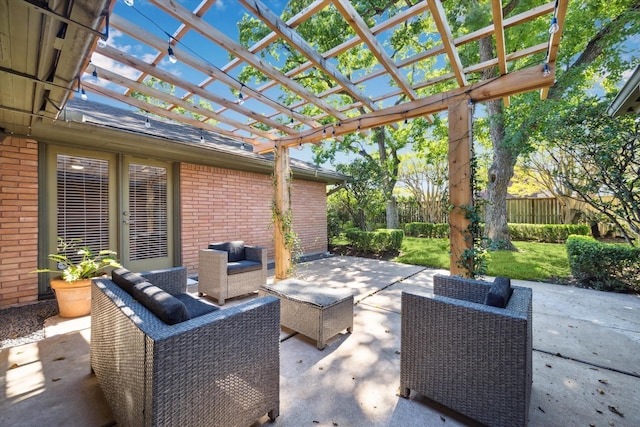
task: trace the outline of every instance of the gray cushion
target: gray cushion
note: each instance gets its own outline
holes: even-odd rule
[[[220,250],[221,251],[229,252],[229,242],[216,242],[218,243],[213,243],[209,244],[208,249]]]
[[[230,275],[238,274],[247,272],[260,270],[262,268],[262,264],[255,261],[242,260],[235,262],[229,262],[227,265],[227,274]]]
[[[239,241],[223,242],[213,243],[209,244],[209,249],[219,250],[227,252],[228,256],[228,262],[234,262],[241,261],[245,259],[245,250],[244,241],[238,240]]]
[[[112,281],[128,293],[132,295],[132,290],[135,285],[146,281],[142,276],[136,273],[130,271],[124,268],[114,269],[111,273],[112,277]]]
[[[240,261],[245,260],[245,252],[244,241],[230,241],[229,244],[229,251],[228,262],[236,262]]]
[[[503,308],[506,307],[512,292],[510,283],[510,279],[505,277],[497,277],[492,284],[489,291],[486,296],[485,301],[485,305]]]
[[[190,295],[185,293],[185,294],[176,295],[175,297],[185,304],[190,318],[192,319],[214,311],[218,310],[219,308],[213,305],[209,304]]]
[[[177,324],[190,318],[188,310],[184,303],[177,298],[148,282],[142,282],[133,286],[131,295],[161,320],[170,325]]]

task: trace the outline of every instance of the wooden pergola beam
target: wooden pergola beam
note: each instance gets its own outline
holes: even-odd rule
[[[161,107],[152,105],[124,94],[115,92],[88,82],[83,82],[83,87],[90,92],[110,97],[119,101],[137,108],[143,110],[168,118],[175,121],[188,124],[197,128],[213,132],[228,136],[239,141],[244,142],[253,146],[260,145],[261,141],[250,138],[242,137],[231,131],[217,127],[172,111],[167,110]]]
[[[101,54],[120,63],[144,73],[154,76],[160,80],[196,93],[202,98],[221,105],[225,105],[240,113],[249,117],[253,117],[257,120],[269,126],[277,126],[276,128],[293,135],[298,131],[286,127],[281,124],[271,120],[266,119],[256,112],[237,104],[232,100],[221,97],[184,80],[179,78],[173,74],[153,66],[110,46],[100,49]],[[221,117],[217,117],[216,120],[223,121]],[[267,139],[273,139],[271,136]],[[252,131],[253,134],[258,134]]]
[[[294,80],[287,77],[273,66],[235,41],[219,30],[209,24],[201,18],[194,15],[187,9],[177,3],[166,0],[149,0],[149,2],[154,4],[172,16],[179,20],[188,24],[195,30],[208,39],[217,44],[231,54],[241,58],[250,65],[268,77],[277,81],[283,86],[321,109],[334,116],[340,118],[345,118],[339,111],[322,99],[318,97]],[[247,87],[237,82],[232,86],[240,90]],[[251,91],[251,95],[255,94],[255,91]]]
[[[431,12],[442,41],[443,45],[448,57],[453,71],[456,76],[458,84],[462,87],[467,86],[466,78],[463,72],[463,67],[458,52],[454,43],[452,33],[446,17],[446,13],[442,5],[441,0],[427,0]]]
[[[476,83],[464,88],[458,88],[426,97],[418,100],[390,107],[382,111],[371,112],[361,116],[343,120],[339,124],[326,126],[322,129],[313,129],[302,132],[296,136],[283,137],[273,143],[265,143],[253,149],[259,152],[266,152],[272,150],[276,145],[295,146],[301,143],[317,142],[330,137],[334,130],[336,136],[342,135],[385,125],[413,118],[420,117],[446,110],[452,104],[466,98],[478,103],[535,90],[553,85],[555,73],[555,64],[550,64],[551,75],[543,76],[542,65],[520,70],[489,80]],[[328,136],[322,134],[323,129],[327,129]]]
[[[161,101],[163,101],[175,107],[180,107],[191,112],[205,117],[209,119],[225,123],[234,127],[267,139],[275,139],[275,136],[265,131],[251,127],[232,119],[223,116],[217,115],[212,111],[201,107],[197,105],[154,88],[130,79],[125,78],[120,75],[99,67],[95,67],[101,78],[114,83],[120,86],[132,88],[131,90],[146,94]],[[160,109],[156,111],[172,111],[174,110],[158,106]],[[219,132],[225,130],[217,126],[212,125],[215,130]],[[201,120],[194,118],[196,120],[205,122],[208,120]],[[124,96],[132,96],[130,94]]]
[[[507,69],[506,52],[504,32],[503,22],[502,1],[500,0],[492,0],[492,12],[495,31],[494,34],[497,56],[499,71],[501,75],[507,74]],[[504,101],[505,106],[509,106],[509,98],[505,96]]]
[[[224,99],[192,83],[180,84],[173,83],[176,78],[173,74],[138,59],[125,54],[109,45],[95,52],[138,70],[143,73],[177,85],[207,99]],[[182,62],[205,74],[212,75],[231,88],[241,89],[241,85],[236,80],[212,65],[184,50],[177,46],[173,49]],[[164,50],[167,43],[157,36],[148,32],[119,16],[114,14],[111,18],[111,26],[140,41],[158,50]],[[262,115],[248,109],[234,102],[230,104],[214,101],[217,103],[235,111],[261,122]],[[254,99],[270,107],[290,115],[289,110],[260,93],[251,92]],[[310,126],[314,123],[302,115],[298,114],[294,117],[303,122],[308,121]],[[297,132],[291,128],[289,132]]]
[[[375,37],[372,32],[353,6],[350,1],[340,0],[335,0],[334,5],[336,8],[368,47],[371,52],[391,77],[398,85],[409,99],[414,100],[418,98],[418,96],[413,89],[410,84],[399,71],[393,60],[386,52],[384,48]]]

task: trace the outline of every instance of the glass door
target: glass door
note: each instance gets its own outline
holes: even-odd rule
[[[145,271],[173,266],[174,253],[173,248],[173,231],[169,213],[172,212],[171,199],[171,169],[168,164],[135,159],[126,157],[124,161],[123,170],[123,184],[122,189],[123,199],[121,215],[121,228],[123,247],[122,262],[130,269],[134,271]]]

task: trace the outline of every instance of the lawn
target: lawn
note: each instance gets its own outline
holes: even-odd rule
[[[487,258],[488,269],[487,276],[504,276],[516,279],[539,281],[545,281],[557,283],[566,283],[570,275],[566,249],[564,244],[526,242],[517,241],[513,244],[518,248],[518,252],[503,251],[489,252]],[[393,260],[402,263],[447,269],[450,267],[449,250],[449,239],[441,239],[405,237],[402,244],[400,255]]]

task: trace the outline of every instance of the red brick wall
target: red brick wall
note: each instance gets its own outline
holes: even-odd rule
[[[273,229],[271,225],[271,206],[273,194],[272,179],[270,175],[245,172],[191,164],[182,164],[180,170],[182,230],[182,264],[187,267],[190,273],[196,273],[198,265],[198,251],[214,241],[243,240],[248,244],[268,247],[268,259],[273,259],[274,253]],[[304,254],[327,250],[326,229],[326,184],[295,180],[293,184],[292,197],[292,205],[294,213],[294,229],[301,239]]]
[[[38,210],[37,143],[33,141],[11,136],[0,138],[0,239],[1,243],[0,248],[0,308],[30,302],[37,301],[37,275],[31,272],[37,268]]]

